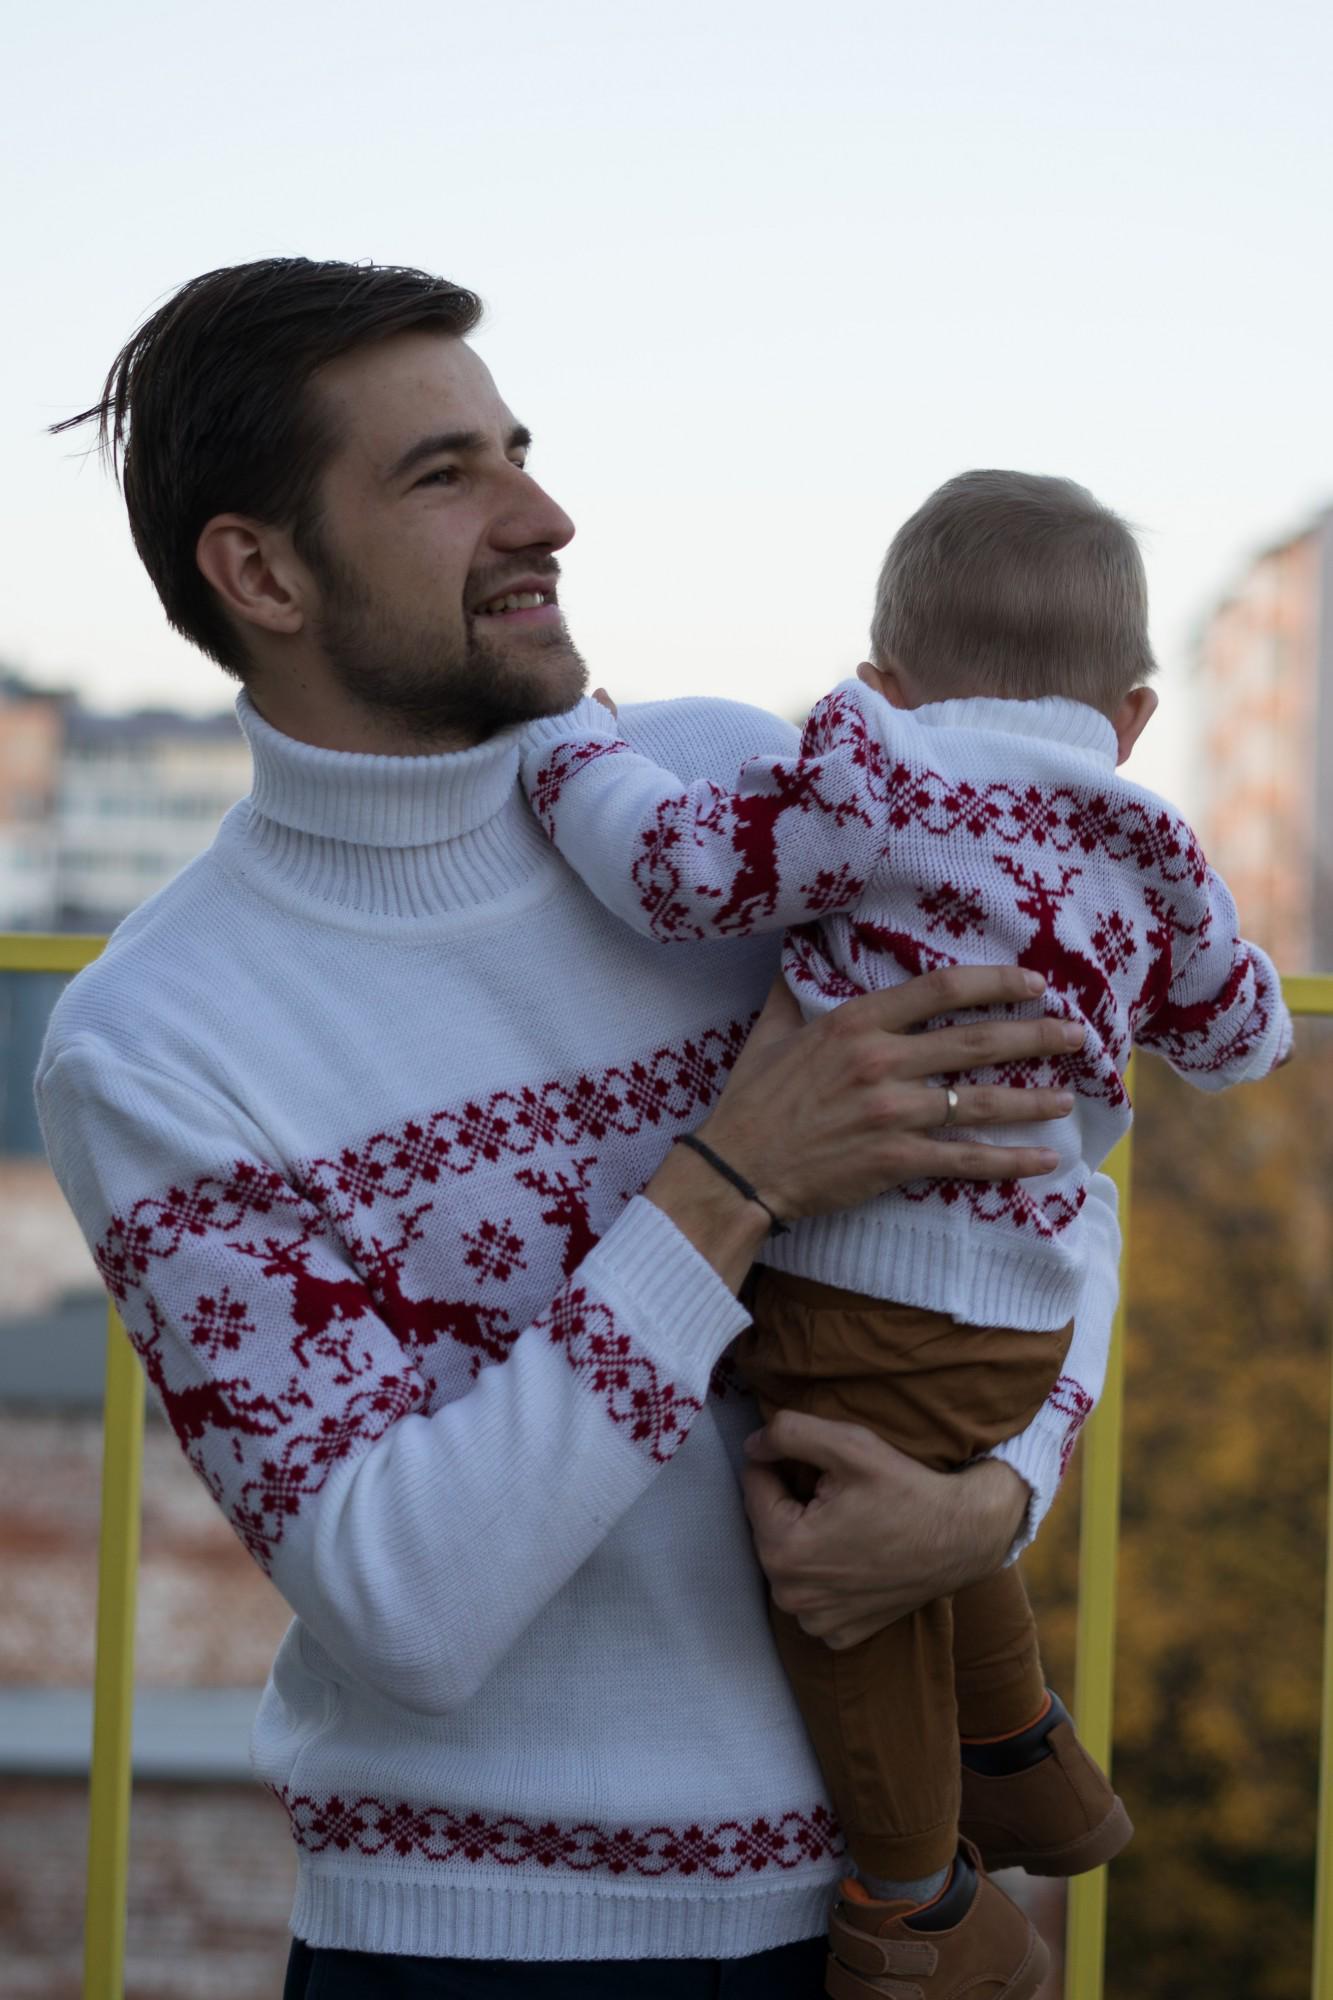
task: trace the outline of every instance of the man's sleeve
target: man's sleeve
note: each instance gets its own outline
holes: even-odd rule
[[[42,1064],[38,1104],[51,1162],[185,1454],[247,1547],[321,1644],[365,1683],[422,1712],[444,1712],[469,1699],[544,1604],[563,1586],[674,1454],[703,1405],[713,1364],[748,1318],[730,1291],[661,1211],[642,1197],[631,1202],[542,1314],[485,1364],[466,1393],[431,1412],[430,1344],[391,1324],[373,1242],[354,1258],[317,1199],[264,1158],[245,1122],[210,1094],[76,1041]]]
[[[1104,1385],[1117,1300],[1121,1246],[1115,1185],[1100,1173],[1091,1178],[1081,1220],[1088,1234],[1088,1250],[1071,1343],[1063,1368],[1046,1401],[1025,1431],[1001,1445],[990,1455],[1012,1466],[1031,1490],[1027,1514],[1006,1560],[1012,1563],[1033,1540],[1057,1494],[1081,1430],[1096,1405]]]
[[[587,700],[568,713],[533,724],[526,736],[522,775],[534,809],[550,837],[600,901],[640,932],[664,940],[691,940],[777,930],[856,905],[886,848],[888,779],[884,754],[859,704],[875,698],[849,684],[821,701],[810,720],[798,755],[750,757],[731,789],[705,778],[689,784],[635,752],[604,707]]]
[[[1187,916],[1159,901],[1155,911],[1159,981],[1133,1026],[1134,1043],[1161,1055],[1175,1071],[1200,1090],[1217,1092],[1235,1083],[1263,1078],[1291,1053],[1292,1021],[1282,999],[1279,977],[1264,951],[1240,937],[1236,908],[1227,886],[1199,857],[1198,896]]]

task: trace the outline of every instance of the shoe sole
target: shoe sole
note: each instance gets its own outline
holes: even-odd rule
[[[1118,1797],[1104,1820],[1077,1840],[1060,1847],[1039,1851],[1028,1848],[1007,1850],[993,1849],[977,1844],[987,1871],[992,1872],[1006,1868],[1020,1868],[1030,1875],[1053,1877],[1067,1877],[1090,1871],[1106,1863],[1123,1850],[1133,1836],[1134,1826]]]

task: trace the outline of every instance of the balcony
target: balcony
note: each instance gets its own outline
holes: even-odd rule
[[[1292,1807],[1274,1772],[1260,1773],[1252,1794],[1283,1819],[1284,1835],[1265,1861],[1299,1882],[1280,1889],[1288,1902],[1303,1895],[1311,1930],[1298,1990],[1333,2000],[1333,1620],[1333,1568],[1325,1572],[1322,1664],[1317,1609],[1306,1571],[1320,1540],[1330,1562],[1322,1449],[1327,1414],[1298,1359],[1285,1314],[1254,1291],[1251,1395],[1268,1400],[1287,1426],[1283,1465],[1259,1464],[1272,1441],[1246,1430],[1243,1407],[1189,1430],[1159,1409],[1151,1433],[1131,1442],[1130,1467],[1170,1462],[1182,1485],[1217,1496],[1202,1513],[1188,1505],[1154,1526],[1146,1520],[1137,1473],[1123,1515],[1130,1552],[1154,1545],[1164,1577],[1116,1630],[1125,1380],[1180,1361],[1163,1349],[1173,1330],[1185,1355],[1210,1341],[1210,1287],[1234,1283],[1248,1245],[1273,1228],[1258,1191],[1276,1141],[1260,1120],[1233,1113],[1225,1148],[1208,1123],[1214,1104],[1182,1090],[1150,1113],[1169,1120],[1179,1142],[1174,1170],[1155,1155],[1150,1199],[1131,1217],[1129,1147],[1112,1162],[1125,1208],[1125,1299],[1105,1394],[1080,1451],[1080,1505],[1058,1514],[1031,1567],[1050,1662],[1094,1754],[1111,1763],[1116,1655],[1133,1663],[1137,1647],[1170,1655],[1172,1612],[1190,1630],[1192,1569],[1203,1538],[1237,1535],[1230,1563],[1235,1661],[1177,1691],[1174,1717],[1198,1756],[1248,1757],[1267,1725],[1282,1736],[1286,1768],[1303,1729],[1319,1744],[1318,1793],[1311,1770],[1308,1803]],[[107,1329],[83,2000],[123,2000],[132,1780],[191,1771],[203,1782],[243,1782],[241,1752],[190,1745],[191,1704],[140,1693],[136,1728],[135,1640],[145,1408],[143,1375],[113,1311]],[[1073,1883],[1065,1919],[1062,1990],[1066,2000],[1146,1993],[1279,2000],[1295,1990],[1290,1951],[1280,1968],[1252,1975],[1230,1951],[1192,1969],[1117,1965],[1115,1922],[1107,1977],[1107,1880],[1104,1871]],[[1310,1156],[1296,1163],[1306,1203],[1294,1222],[1303,1253],[1285,1259],[1301,1312],[1325,1315],[1330,1246],[1326,1174],[1333,1135],[1333,1065],[1308,1063],[1304,1060],[1274,1085],[1309,1131]],[[1218,1861],[1209,1880],[1225,1883],[1228,1854],[1246,1870],[1245,1792],[1230,1788],[1219,1811],[1200,1798],[1171,1801],[1171,1838],[1208,1840]],[[1230,1196],[1235,1209],[1202,1270],[1179,1236],[1163,1173]],[[69,974],[97,954],[100,939],[13,936],[0,940],[0,970]],[[10,1735],[28,1735],[34,1771],[50,1776],[70,1735],[68,1704],[37,1700],[15,1709],[9,1692]],[[1121,1675],[1130,1695],[1119,1738],[1140,1762],[1154,1754],[1154,1729],[1134,1673]],[[1333,1015],[1333,978],[1286,980],[1287,1001],[1300,1017]],[[1133,1848],[1116,1873],[1115,1895],[1176,1895],[1179,1879],[1137,1875]],[[1246,1629],[1273,1599],[1290,1607],[1290,1626],[1261,1634]],[[1256,1527],[1247,1512],[1257,1482],[1266,1481],[1273,1508]],[[1257,1683],[1255,1709],[1227,1695],[1236,1673]],[[1201,1395],[1187,1365],[1180,1377],[1197,1419]],[[1131,1796],[1143,1846],[1150,1851],[1151,1819]],[[1139,1278],[1148,1264],[1165,1275],[1148,1299]],[[144,1839],[164,1843],[162,1827],[137,1821]],[[227,1740],[239,1746],[244,1717],[237,1714]],[[1234,1143],[1237,1131],[1250,1132],[1249,1155]]]

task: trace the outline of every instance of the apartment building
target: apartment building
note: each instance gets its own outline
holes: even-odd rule
[[[251,759],[236,721],[230,714],[196,718],[158,710],[106,716],[74,707],[67,712],[57,800],[53,927],[64,930],[105,931],[163,886],[209,844],[224,813],[249,790]]]
[[[1200,721],[1203,734],[1201,831],[1208,854],[1235,892],[1245,932],[1268,950],[1283,971],[1333,971],[1333,506],[1299,531],[1259,553],[1205,622],[1199,645]]]
[[[56,858],[55,805],[64,732],[65,699],[58,694],[36,689],[15,675],[0,673],[0,920],[14,928],[34,928],[47,921],[54,907]]]

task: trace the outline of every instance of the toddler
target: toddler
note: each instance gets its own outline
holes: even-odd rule
[[[1045,976],[1044,1008],[1085,1026],[1084,1047],[1069,1056],[949,1081],[939,1090],[942,1126],[957,1128],[967,1082],[1001,1081],[1072,1089],[1075,1108],[1041,1133],[1061,1164],[1044,1178],[997,1185],[939,1179],[895,1189],[852,1212],[807,1219],[769,1241],[739,1359],[766,1415],[782,1407],[860,1423],[931,1467],[956,1469],[1021,1430],[1057,1387],[1072,1328],[1088,1181],[1131,1122],[1123,1076],[1133,1046],[1151,1048],[1204,1090],[1262,1076],[1290,1054],[1291,1030],[1272,964],[1238,935],[1234,903],[1187,826],[1164,801],[1115,774],[1155,709],[1143,563],[1129,528],[1082,488],[1062,479],[978,470],[944,484],[896,534],[878,578],[870,661],[814,707],[797,756],[748,761],[733,792],[706,781],[687,786],[637,755],[596,701],[531,726],[523,778],[546,832],[608,909],[665,942],[784,929],[784,977],[807,1016],[938,966],[1016,962]],[[1037,1991],[1046,1957],[1026,1918],[978,1872],[978,1863],[1068,1875],[1101,1864],[1130,1838],[1130,1821],[1044,1684],[1035,1630],[1017,1569],[1012,1568],[836,1653],[775,1608],[772,1625],[857,1867],[834,1914],[828,1991],[846,1996],[983,1989],[1016,2000]]]

